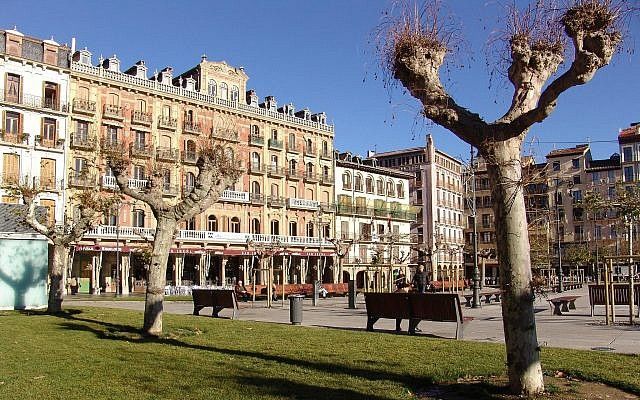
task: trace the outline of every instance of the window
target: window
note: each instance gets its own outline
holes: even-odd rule
[[[308,222],[306,226],[306,236],[310,237],[314,237],[314,226],[313,222]]]
[[[228,100],[228,88],[227,84],[223,82],[223,83],[220,84],[220,95],[219,97],[225,100]]]
[[[217,85],[215,80],[211,79],[208,84],[208,94],[211,96],[216,97],[217,93]]]
[[[579,202],[583,200],[582,194],[582,190],[574,190],[572,193],[572,195],[574,202]]]
[[[251,135],[254,136],[259,136],[260,132],[260,130],[258,126],[256,125],[251,125],[250,130]]]
[[[144,210],[138,209],[137,209],[133,211],[133,217],[132,222],[134,227],[138,227],[141,228],[145,226],[145,214]]]
[[[289,172],[294,175],[297,169],[297,164],[296,160],[293,159],[289,161]]]
[[[251,224],[251,233],[254,234],[259,234],[261,233],[260,226],[260,220],[256,218],[253,218]]]
[[[309,162],[306,166],[306,173],[308,177],[312,177],[314,174],[314,167],[313,163]]]
[[[40,187],[47,189],[55,189],[55,174],[56,160],[43,158],[40,162]]]
[[[272,129],[271,134],[271,139],[275,140],[276,142],[278,139],[278,133],[277,129]]]
[[[195,185],[195,179],[196,179],[194,174],[190,172],[186,172],[188,173],[185,176],[185,193],[189,193],[194,189]]]
[[[623,171],[624,175],[624,181],[627,182],[632,182],[634,179],[634,171],[633,166],[625,166]]]
[[[351,175],[347,172],[344,172],[342,175],[342,183],[343,189],[350,190],[352,189],[351,179]]]
[[[138,150],[144,150],[146,145],[146,133],[143,131],[135,131],[134,144],[134,148]]]
[[[350,225],[348,221],[341,221],[341,226],[340,237],[343,239],[349,239],[350,233],[350,228],[349,230]]]
[[[114,147],[118,145],[118,127],[114,126],[109,126],[107,127],[106,140],[106,145],[110,147]]]
[[[58,84],[50,82],[44,82],[44,96],[43,107],[51,109],[58,109]]]
[[[579,158],[575,158],[573,159],[572,160],[572,168],[574,169],[578,169],[579,167]]]
[[[278,166],[278,156],[274,155],[272,155],[271,158],[271,166],[275,168],[279,167]]]
[[[360,174],[356,174],[355,176],[354,183],[354,190],[362,192],[363,190],[363,184],[362,177]]]
[[[271,196],[278,197],[280,196],[279,185],[274,183],[272,183],[271,186]]]
[[[599,176],[599,172],[592,172],[591,177],[592,182],[594,183],[598,183],[600,178]]]
[[[42,134],[40,144],[45,147],[54,147],[56,142],[56,128],[57,124],[55,119],[48,118],[44,118],[42,122]]]
[[[272,220],[270,225],[272,235],[279,235],[279,221],[277,220]]]
[[[373,193],[374,191],[373,177],[367,175],[365,185],[367,194],[368,193]]]
[[[75,134],[75,139],[81,142],[85,142],[88,141],[89,123],[85,121],[77,121],[76,127],[77,131]]]
[[[17,103],[21,102],[22,98],[21,87],[21,78],[19,75],[8,73],[7,78],[5,93],[6,101],[10,102]]]
[[[195,217],[192,217],[185,221],[185,229],[188,230],[196,230],[196,221]]]
[[[297,236],[297,222],[295,221],[290,221],[289,224],[289,236]]]
[[[392,181],[388,181],[387,184],[387,196],[390,197],[394,197],[395,195],[394,190],[394,186]]]
[[[231,90],[231,96],[230,100],[233,102],[238,102],[239,100],[239,91],[238,87],[234,85]]]
[[[207,219],[207,230],[210,231],[214,231],[212,232],[218,231],[218,222],[216,216],[212,215],[209,215]]]
[[[575,184],[579,184],[581,183],[581,179],[580,175],[577,175],[573,176],[573,183]]]
[[[322,144],[322,153],[325,157],[329,155],[328,141],[323,141]]]
[[[258,181],[253,181],[251,185],[251,193],[255,194],[259,194],[261,193],[261,189],[260,184]]]
[[[623,162],[629,162],[633,161],[633,149],[630,145],[629,147],[623,147]]]
[[[330,170],[328,166],[323,166],[323,179],[328,180],[330,177]]]
[[[399,198],[403,198],[405,197],[404,192],[404,187],[402,182],[398,182],[396,185],[396,190],[398,199]]]
[[[378,179],[376,182],[376,189],[377,195],[384,195],[384,183],[382,179]]]
[[[583,226],[581,225],[576,225],[574,228],[574,233],[575,235],[574,240],[577,241],[583,241],[584,239],[584,233]]]
[[[251,165],[253,169],[259,169],[260,165],[260,157],[259,153],[255,152],[254,151],[251,155]]]
[[[311,154],[309,153],[313,153],[313,143],[311,139],[307,139],[306,144],[306,153]]]
[[[105,214],[105,225],[110,226],[117,226],[118,224],[116,212],[112,211],[110,211]]]
[[[555,160],[552,164],[553,171],[560,171],[560,162],[556,161]]]
[[[293,151],[297,150],[296,149],[296,143],[295,134],[293,133],[289,133],[288,140],[288,150]]]
[[[86,159],[82,158],[75,158],[74,161],[74,174],[77,178],[78,177],[85,175],[88,171],[88,164]]]
[[[141,180],[145,180],[146,178],[145,171],[145,167],[140,165],[134,165],[133,168],[133,179]]]
[[[233,217],[231,220],[231,222],[230,231],[236,233],[240,233],[240,221],[238,217]]]
[[[109,93],[107,97],[107,103],[108,105],[117,106],[119,105],[119,96],[115,93]]]
[[[170,118],[171,116],[171,107],[168,105],[163,105],[162,108],[162,114],[164,118]]]
[[[21,125],[20,127],[21,116],[19,113],[7,111],[5,114],[5,133],[16,134],[21,133]]]
[[[608,173],[608,178],[611,183],[615,181],[615,171],[613,170],[609,170]]]
[[[47,223],[52,226],[55,222],[55,201],[50,199],[42,199],[38,202],[40,206],[45,208],[46,209],[47,217]]]
[[[3,156],[3,183],[8,184],[16,184],[19,182],[20,166],[20,156],[16,154],[5,153]]]

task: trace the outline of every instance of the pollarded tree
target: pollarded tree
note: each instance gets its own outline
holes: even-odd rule
[[[201,138],[198,143],[197,154],[192,155],[197,158],[196,165],[198,172],[192,187],[188,188],[181,199],[176,203],[171,203],[162,198],[166,187],[166,165],[153,161],[146,169],[149,173],[146,186],[130,187],[129,182],[129,172],[131,168],[131,161],[127,154],[118,152],[106,153],[107,163],[116,179],[119,190],[124,194],[145,203],[150,209],[156,220],[156,227],[147,279],[143,332],[148,335],[156,336],[161,334],[163,327],[162,323],[164,292],[168,257],[179,224],[203,212],[218,200],[223,191],[237,181],[240,173],[235,157],[236,153],[222,136],[224,130],[218,129],[215,137]]]
[[[70,247],[75,243],[98,222],[99,218],[107,212],[120,200],[119,196],[103,192],[93,188],[79,190],[73,195],[70,203],[74,205],[73,214],[69,219],[69,223],[56,225],[54,215],[46,216],[43,209],[38,207],[38,201],[42,194],[50,190],[50,185],[41,185],[30,179],[25,179],[24,181],[11,187],[10,192],[17,197],[21,197],[26,207],[25,214],[21,216],[28,225],[47,238],[53,252],[49,269],[49,276],[48,313],[58,313],[62,311],[62,305],[65,283],[63,279],[64,273],[68,260]]]
[[[446,90],[440,79],[440,69],[452,52],[451,34],[440,18],[437,1],[429,1],[424,8],[412,7],[398,7],[400,15],[391,15],[383,27],[380,48],[383,67],[423,104],[421,111],[425,117],[447,129],[466,142],[476,147],[487,162],[493,198],[501,285],[504,292],[502,307],[509,380],[512,391],[529,395],[542,392],[544,388],[533,308],[532,277],[523,189],[521,154],[523,141],[530,127],[545,120],[555,108],[560,95],[570,88],[589,82],[598,70],[608,64],[619,46],[622,37],[619,28],[623,10],[612,0],[568,0],[567,6],[559,11],[546,6],[545,2],[537,1],[523,12],[511,8],[503,43],[508,56],[507,75],[515,90],[507,113],[492,123],[458,104]],[[572,59],[564,72],[556,76],[567,55],[567,42],[573,49]]]

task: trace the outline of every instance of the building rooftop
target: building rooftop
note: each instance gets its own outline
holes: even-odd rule
[[[570,148],[559,149],[553,150],[549,153],[545,156],[548,158],[560,157],[572,155],[581,155],[585,153],[589,148],[589,144],[579,144],[574,147]]]
[[[39,233],[32,228],[24,221],[24,217],[27,211],[27,207],[23,205],[0,203],[0,233],[10,233],[33,234]]]

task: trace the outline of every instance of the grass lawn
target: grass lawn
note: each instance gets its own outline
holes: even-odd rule
[[[111,309],[82,308],[70,311],[63,316],[50,316],[39,313],[0,312],[0,399],[285,399],[414,399],[413,393],[435,382],[451,382],[460,377],[500,375],[505,371],[503,346],[499,345],[381,333],[305,327],[165,314],[165,338],[153,340],[141,338],[138,332],[143,317],[139,312]],[[559,349],[543,349],[543,367],[549,371],[561,370],[582,378],[605,382],[640,395],[640,357]],[[477,392],[477,399],[488,398]]]

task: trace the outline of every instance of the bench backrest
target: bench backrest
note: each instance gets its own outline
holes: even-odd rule
[[[462,321],[462,314],[459,296],[456,294],[434,293],[411,293],[409,297],[412,317],[436,321],[449,322],[453,322]]]
[[[214,305],[213,290],[209,289],[192,289],[192,296],[194,304],[200,306],[206,306],[206,307]]]
[[[237,304],[234,290],[230,289],[192,289],[192,295],[194,304],[198,306],[203,306],[207,307],[218,306],[226,308],[230,308],[237,307]]]
[[[604,285],[593,284],[588,286],[589,288],[589,297],[591,305],[605,305],[605,290]],[[614,304],[629,304],[629,284],[614,284]],[[640,284],[634,284],[634,303],[637,304],[640,302]]]
[[[405,319],[410,318],[411,314],[410,311],[409,294],[405,293],[365,293],[365,299],[367,314],[372,317],[383,318],[401,318]]]

